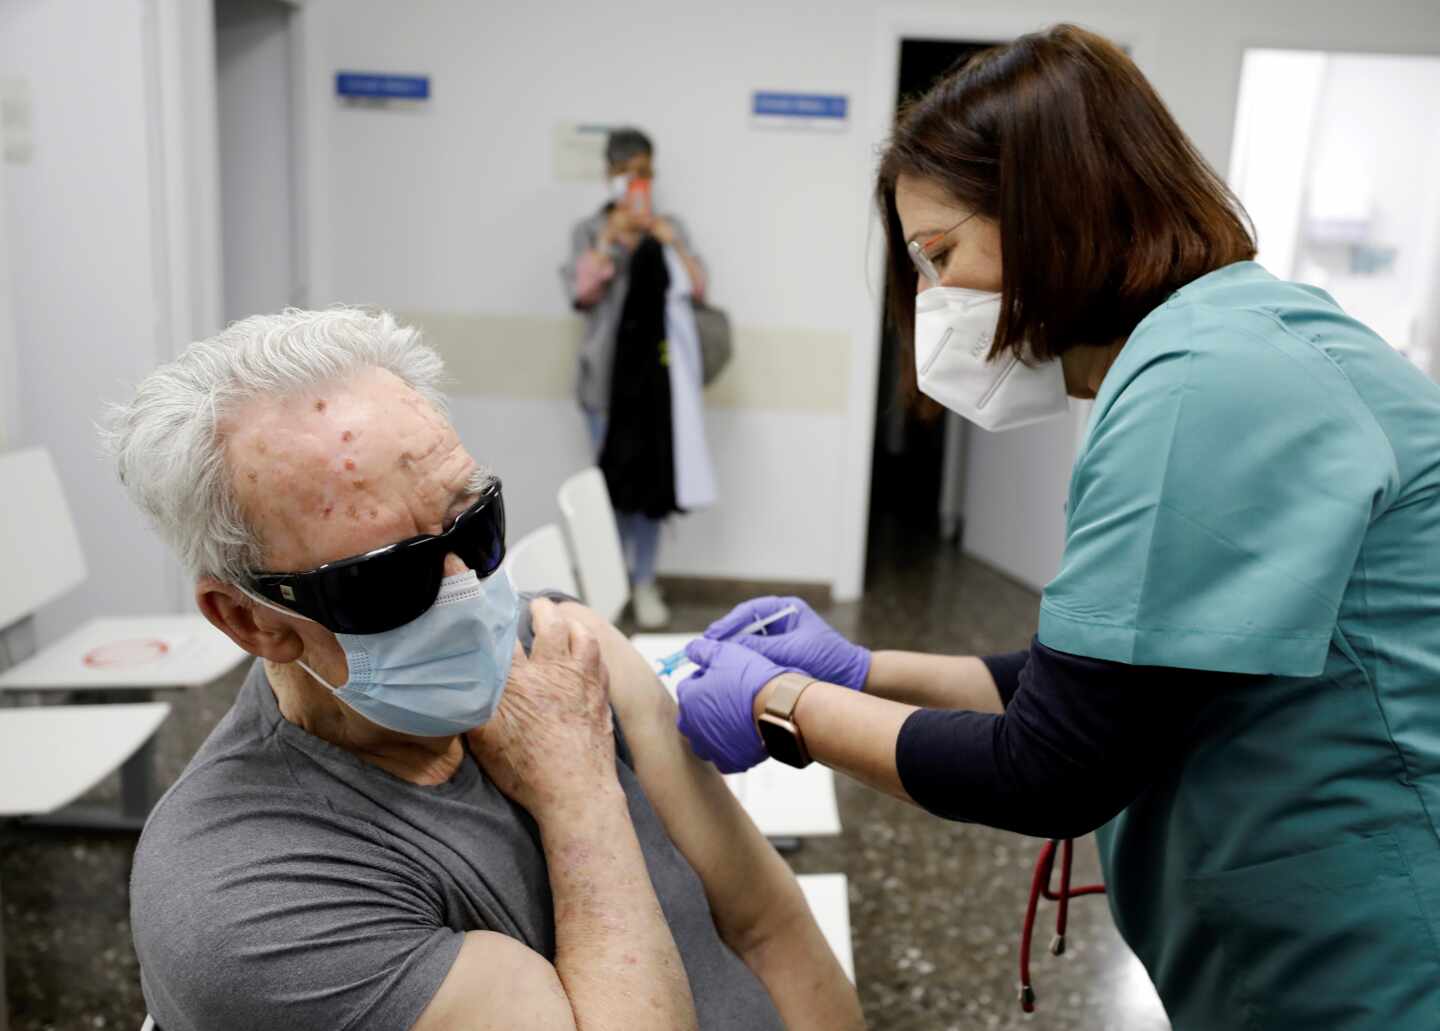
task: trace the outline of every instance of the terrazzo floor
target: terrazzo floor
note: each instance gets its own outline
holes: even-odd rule
[[[798,873],[839,871],[848,874],[856,976],[867,1020],[875,1031],[947,1031],[976,1028],[1107,1031],[1167,1031],[1168,1023],[1143,970],[1116,935],[1103,899],[1087,897],[1072,904],[1066,955],[1053,958],[1046,949],[1054,928],[1054,905],[1044,904],[1038,921],[1033,973],[1039,1011],[1024,1016],[1016,1001],[1019,931],[1038,842],[977,826],[947,823],[840,778],[837,788],[844,831],[838,838],[809,840],[787,856]],[[83,1029],[139,1029],[145,1011],[129,934],[127,882],[135,835],[55,832],[13,825],[0,830],[0,874],[11,1031],[79,1031]],[[880,538],[863,602],[833,607],[828,615],[851,638],[871,646],[981,654],[1024,647],[1035,630],[1037,596],[954,551],[896,530]],[[157,745],[158,783],[167,786],[228,707],[240,683],[241,670],[208,687],[171,699],[175,711],[160,731]],[[672,597],[675,627],[701,627],[729,607],[720,601],[695,604]],[[1094,843],[1078,842],[1076,884],[1099,879]],[[85,801],[105,801],[118,792],[114,778]]]

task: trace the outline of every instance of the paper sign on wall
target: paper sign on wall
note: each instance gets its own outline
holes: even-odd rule
[[[3,142],[3,156],[7,162],[15,164],[27,163],[33,155],[33,143],[31,123],[31,103],[28,82],[21,79],[0,77],[0,138]]]
[[[603,184],[606,170],[605,147],[611,126],[597,123],[566,123],[555,125],[552,150],[553,174],[557,181]]]
[[[766,91],[757,91],[752,94],[751,109],[751,127],[831,131],[842,131],[848,127],[849,111],[848,96]]]

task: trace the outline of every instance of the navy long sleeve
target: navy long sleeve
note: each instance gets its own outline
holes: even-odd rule
[[[1217,693],[1237,686],[1250,678],[1204,671],[1135,666],[1056,652],[1035,641],[1028,652],[985,659],[1006,707],[1000,715],[961,710],[920,709],[905,721],[897,742],[896,763],[901,782],[915,802],[939,816],[1044,837],[1076,837],[1097,829],[1120,812],[1185,752],[1202,709]]]
[[[1020,651],[989,656],[982,658],[996,685],[1003,707],[1008,707],[1019,686],[1020,674],[1029,661],[1029,650]]]

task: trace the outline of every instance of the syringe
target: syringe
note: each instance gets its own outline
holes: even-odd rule
[[[755,634],[763,634],[768,627],[786,617],[798,614],[798,607],[789,605],[768,616],[756,620],[723,639],[730,640],[735,638]],[[659,675],[668,677],[690,661],[683,649],[656,661]]]

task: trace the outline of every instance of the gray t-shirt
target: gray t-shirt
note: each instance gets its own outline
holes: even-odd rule
[[[136,850],[131,882],[131,921],[147,1007],[162,1031],[293,1031],[297,1028],[354,1031],[408,1031],[449,972],[467,930],[506,933],[553,961],[556,938],[546,866],[534,820],[492,786],[470,754],[450,782],[429,788],[405,782],[283,719],[260,661],[255,662],[232,707],[152,813]],[[641,789],[618,731],[618,771],[651,879],[687,972],[701,1026],[706,1031],[756,1031],[784,1028],[763,985],[718,937],[699,878],[673,845]],[[521,639],[529,646],[528,618]]]

